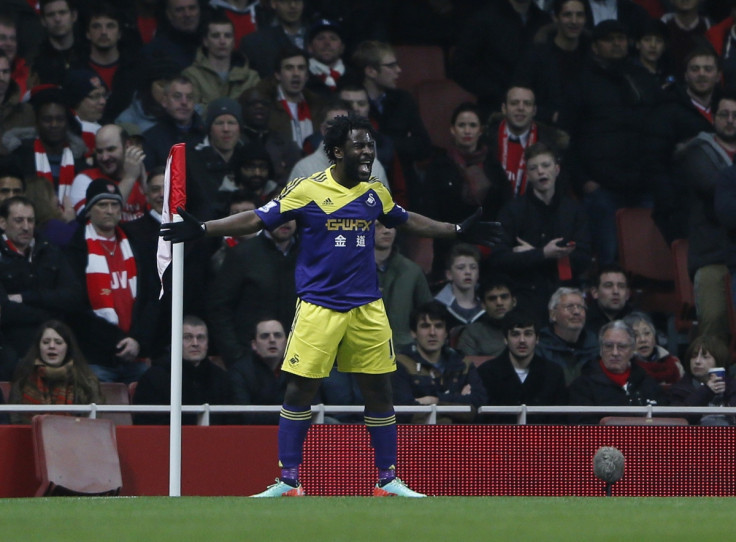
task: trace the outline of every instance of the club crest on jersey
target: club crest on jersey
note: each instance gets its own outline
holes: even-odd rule
[[[272,208],[276,207],[276,203],[273,199],[259,209],[264,213],[268,213]]]
[[[376,199],[373,193],[370,193],[365,201],[365,202],[367,206],[372,207],[376,205]]]

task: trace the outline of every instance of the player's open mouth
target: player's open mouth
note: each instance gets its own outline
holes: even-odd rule
[[[365,174],[370,174],[371,170],[371,165],[370,161],[364,161],[359,164],[358,171]]]

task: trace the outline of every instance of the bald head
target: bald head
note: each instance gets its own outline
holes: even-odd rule
[[[95,137],[95,156],[97,164],[104,174],[110,176],[111,178],[118,179],[122,176],[124,163],[125,149],[128,138],[127,132],[119,126],[113,124],[109,124],[100,128]]]

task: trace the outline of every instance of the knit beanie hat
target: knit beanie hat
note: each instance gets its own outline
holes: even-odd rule
[[[208,133],[216,118],[222,115],[227,114],[234,116],[241,128],[243,123],[242,118],[242,109],[239,103],[230,98],[224,97],[223,98],[219,98],[209,103],[207,108],[206,127]]]
[[[85,69],[75,69],[68,72],[62,88],[66,101],[67,106],[74,109],[86,97],[94,90],[101,88],[107,91],[107,87],[103,80],[95,72]]]
[[[123,204],[123,198],[115,182],[102,178],[97,178],[91,182],[86,191],[86,196],[85,211],[89,210],[93,205],[99,201],[107,199],[111,199]]]

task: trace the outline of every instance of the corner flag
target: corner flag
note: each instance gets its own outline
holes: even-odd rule
[[[178,216],[176,212],[177,207],[186,207],[186,170],[185,143],[179,143],[172,146],[167,160],[164,181],[164,198],[162,214],[162,223],[174,222]],[[164,273],[172,260],[172,243],[159,238],[157,249],[157,265],[160,282]],[[159,298],[163,296],[163,283],[162,285]]]

